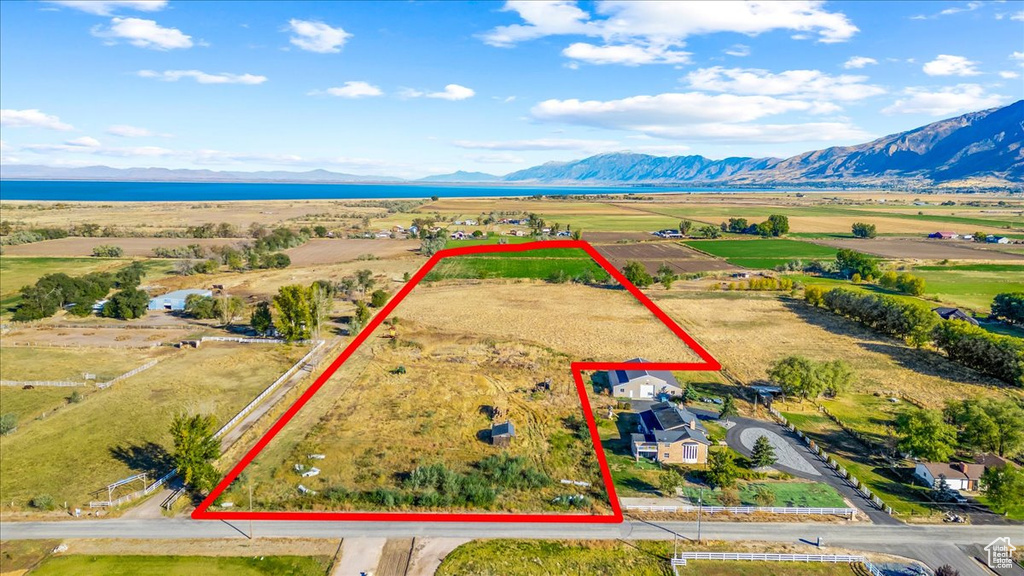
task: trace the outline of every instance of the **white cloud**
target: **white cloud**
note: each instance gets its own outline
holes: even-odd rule
[[[463,158],[480,163],[491,164],[521,164],[525,162],[525,159],[515,155],[507,153],[496,153],[492,154],[464,155]]]
[[[92,34],[97,37],[107,39],[108,43],[115,44],[118,39],[122,39],[137,47],[159,50],[166,50],[188,48],[194,46],[191,37],[174,28],[168,28],[162,27],[153,20],[134,18],[120,18],[114,17],[108,29],[98,25],[92,29]]]
[[[673,145],[649,145],[634,147],[630,147],[628,151],[661,156],[670,156],[685,155],[691,151],[691,147],[684,145],[677,144]]]
[[[753,95],[784,96],[801,99],[818,99],[848,101],[859,100],[885,93],[884,88],[864,83],[868,78],[864,76],[846,75],[832,76],[817,70],[791,70],[775,73],[760,69],[725,68],[716,66],[697,70],[688,74],[685,78],[690,86],[696,89],[740,95]]]
[[[950,55],[943,54],[938,56],[933,60],[923,65],[923,71],[930,76],[971,76],[981,74],[976,68],[977,62],[971,61],[962,56]]]
[[[999,74],[1001,78],[1008,79],[1014,79],[1020,77],[1019,73],[1012,71],[1000,71]]]
[[[618,141],[548,138],[537,139],[494,141],[455,140],[451,143],[459,148],[472,149],[518,151],[553,150],[581,150],[588,151],[608,149],[618,145]]]
[[[854,56],[847,60],[842,66],[846,69],[861,69],[868,65],[874,65],[878,63],[876,59],[868,57],[858,56]]]
[[[1019,52],[1015,51],[1008,57],[1012,60],[1016,61],[1022,67],[1024,67],[1024,52]]]
[[[332,87],[325,90],[324,93],[334,96],[354,99],[358,98],[379,96],[383,95],[382,90],[378,87],[364,81],[346,81],[342,87]]]
[[[563,50],[564,55],[581,61],[605,64],[676,64],[686,62],[688,54],[679,50],[690,36],[729,32],[753,36],[773,30],[788,30],[817,35],[819,43],[845,42],[859,30],[842,13],[826,11],[820,1],[716,3],[712,2],[637,2],[622,0],[599,0],[592,14],[570,1],[510,1],[506,2],[503,11],[517,12],[523,23],[497,27],[480,36],[483,41],[491,46],[510,47],[520,42],[549,36],[580,35],[603,39],[603,45],[576,43]]]
[[[731,56],[740,57],[745,57],[750,55],[751,51],[749,46],[742,44],[736,44],[724,50],[724,53]]]
[[[572,44],[563,50],[563,55],[574,60],[595,64],[621,64],[631,66],[646,64],[684,64],[689,63],[691,53],[670,49],[664,46],[644,46],[633,44],[607,45],[599,46],[582,42]]]
[[[101,146],[101,144],[97,139],[86,136],[68,140],[64,144],[71,146],[91,148],[97,148]]]
[[[400,91],[400,96],[407,98],[416,98],[423,97],[453,101],[463,100],[474,97],[475,93],[473,89],[456,84],[449,84],[441,91],[428,92],[410,88],[405,88]]]
[[[962,12],[972,11],[975,10],[981,6],[981,2],[968,2],[967,4],[961,7],[953,7],[945,9],[939,12],[939,15],[950,15]]]
[[[128,138],[149,137],[156,135],[148,129],[129,125],[113,125],[106,128],[106,133],[109,134],[120,137]]]
[[[61,121],[58,116],[46,114],[37,109],[13,110],[15,109],[4,109],[0,111],[0,125],[10,127],[28,127],[43,128],[62,131],[69,131],[74,129],[73,126]]]
[[[338,53],[351,35],[340,27],[333,27],[322,22],[291,19],[289,23],[289,30],[294,34],[290,39],[290,43],[304,50],[319,53]]]
[[[984,88],[977,84],[960,84],[955,86],[949,86],[934,90],[923,87],[909,87],[904,90],[903,97],[881,111],[887,114],[921,114],[933,116],[946,116],[998,106],[1004,102],[1005,98],[1000,95],[986,93]]]
[[[121,9],[127,9],[148,12],[160,11],[168,4],[168,0],[47,0],[49,3],[75,9],[95,15],[108,16],[115,11]]]
[[[224,73],[211,74],[196,70],[168,70],[161,72],[149,70],[142,70],[137,73],[139,77],[158,79],[169,82],[175,82],[183,78],[192,78],[201,84],[235,84],[258,85],[267,81],[267,77],[261,75]]]
[[[611,101],[545,100],[531,109],[532,116],[539,120],[643,133],[655,137],[677,139],[758,142],[775,142],[852,140],[866,137],[864,132],[851,125],[840,122],[821,122],[801,124],[756,124],[750,123],[767,116],[796,112],[812,113],[835,110],[827,104],[759,95],[709,94],[696,92],[636,96]]]
[[[1016,21],[1024,21],[1024,10],[1021,10],[1010,15],[1010,19]]]

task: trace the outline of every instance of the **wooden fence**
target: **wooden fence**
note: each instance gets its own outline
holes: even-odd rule
[[[75,387],[88,386],[88,382],[56,381],[22,381],[0,380],[0,386],[11,386],[22,387],[26,386],[41,387]]]

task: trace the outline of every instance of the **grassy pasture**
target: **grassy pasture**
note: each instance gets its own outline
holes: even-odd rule
[[[223,557],[197,556],[113,556],[68,555],[56,557],[49,557],[31,574],[43,576],[55,575],[72,576],[188,576],[196,574],[215,576],[322,576],[326,574],[331,558],[296,556]]]
[[[96,381],[104,382],[133,369],[154,358],[167,355],[170,349],[123,349],[114,353],[106,349],[67,348],[2,347],[0,351],[0,379],[9,380],[33,380],[84,381],[82,372],[88,372],[96,375]]]
[[[937,298],[944,302],[949,302],[975,310],[984,314],[989,312],[993,298],[999,293],[1012,292],[1024,292],[1024,265],[976,265],[967,267],[918,267],[912,272],[926,280],[926,296]]]
[[[733,264],[750,268],[771,268],[795,259],[805,260],[824,260],[833,259],[837,251],[832,248],[797,240],[781,239],[728,239],[724,240],[692,240],[683,243],[688,246],[725,259]]]
[[[10,502],[20,509],[34,496],[48,494],[58,501],[80,506],[90,501],[92,492],[115,480],[143,471],[150,473],[152,478],[168,469],[167,451],[170,447],[168,427],[174,414],[181,411],[212,413],[221,424],[232,416],[282,373],[304,353],[304,348],[279,346],[243,346],[207,343],[199,350],[180,351],[145,372],[87,396],[80,404],[67,405],[44,419],[22,422],[16,432],[0,439],[0,448],[4,455],[0,472],[0,495],[7,511]]]

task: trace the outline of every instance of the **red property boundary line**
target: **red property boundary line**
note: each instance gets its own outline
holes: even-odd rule
[[[588,398],[582,370],[606,370],[635,369],[639,366],[649,369],[687,371],[719,371],[722,365],[631,282],[591,245],[583,240],[558,240],[515,244],[469,246],[438,251],[374,317],[305,392],[231,470],[191,514],[193,519],[208,520],[232,520],[387,521],[436,522],[509,522],[578,523],[622,523],[623,517]],[[324,384],[443,258],[488,253],[523,252],[553,248],[581,248],[701,358],[702,362],[667,362],[649,363],[571,362],[571,369],[613,514],[606,515],[485,513],[352,512],[229,512],[208,510],[213,503]]]

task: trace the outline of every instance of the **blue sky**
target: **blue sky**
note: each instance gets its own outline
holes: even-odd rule
[[[969,111],[1008,104],[1024,97],[1024,2],[696,2],[404,2],[273,2],[126,1],[86,2],[0,2],[0,161],[9,164],[148,166],[226,170],[325,170],[415,177],[464,169],[500,174],[544,162],[620,150],[666,155],[785,156],[833,145],[854,144]]]

